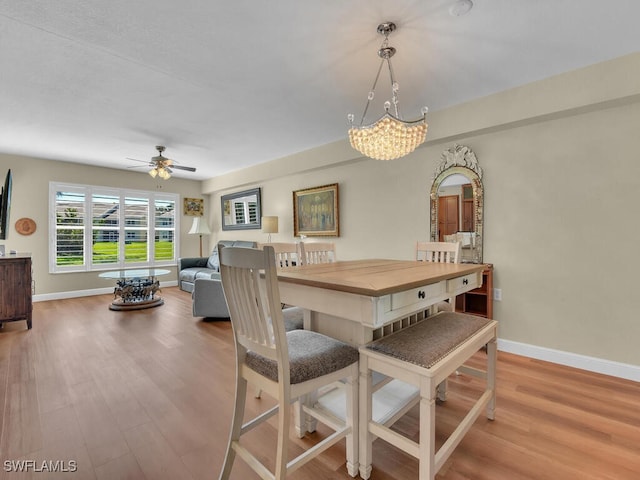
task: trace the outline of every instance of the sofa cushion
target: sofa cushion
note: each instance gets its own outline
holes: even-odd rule
[[[179,274],[180,280],[193,283],[196,278],[211,278],[211,275],[214,273],[212,269],[196,267],[192,267],[181,270]]]
[[[201,278],[221,281],[221,277],[219,272],[216,272],[210,269],[207,269],[197,273],[195,279],[201,279]]]
[[[231,246],[237,247],[256,248],[257,245],[256,242],[250,241],[233,241]]]
[[[219,271],[219,260],[218,256],[217,247],[208,259],[207,264],[207,268],[217,272]]]
[[[207,268],[211,269],[216,272],[219,272],[220,268],[218,253],[218,248],[216,244],[207,262]],[[252,241],[239,241],[221,240],[217,243],[225,246],[231,246],[253,248],[257,247],[257,243]]]

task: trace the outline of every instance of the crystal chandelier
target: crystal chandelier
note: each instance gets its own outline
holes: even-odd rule
[[[426,116],[428,108],[424,106],[421,111],[423,118],[413,121],[404,121],[400,115],[398,105],[398,96],[399,86],[394,77],[390,59],[397,52],[394,47],[389,46],[388,35],[396,29],[396,25],[391,22],[384,22],[377,27],[377,32],[384,36],[384,40],[378,52],[381,62],[371,90],[368,94],[366,105],[359,126],[354,126],[354,115],[349,113],[348,117],[351,127],[348,132],[351,146],[367,157],[380,160],[393,160],[404,156],[412,152],[425,141],[427,129]],[[385,112],[383,116],[371,125],[364,125],[365,117],[370,104],[374,97],[376,86],[385,61],[387,64],[390,77],[392,93],[392,99],[384,103]]]

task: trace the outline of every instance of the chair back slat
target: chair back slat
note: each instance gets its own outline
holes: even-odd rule
[[[271,243],[264,243],[258,244],[258,248],[262,249],[266,246],[270,246],[274,248],[276,266],[277,268],[286,269],[301,265],[301,260],[300,262],[301,255],[299,249],[299,244],[294,242],[275,242]]]
[[[262,250],[249,248],[220,246],[220,269],[224,293],[227,301],[236,342],[246,349],[279,362],[288,361],[288,354],[277,281],[275,258],[273,247],[267,246]]]
[[[337,261],[335,244],[331,242],[316,242],[310,243],[300,242],[300,247],[301,257],[304,264],[316,264],[329,263]]]
[[[461,246],[460,242],[418,242],[416,244],[416,260],[429,262],[442,263],[459,263]]]

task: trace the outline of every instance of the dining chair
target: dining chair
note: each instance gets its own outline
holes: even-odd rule
[[[259,243],[257,247],[261,249],[265,246],[270,246],[274,249],[276,264],[276,268],[292,268],[300,265],[300,257],[301,257],[299,244],[296,242],[274,242],[272,243]]]
[[[453,243],[454,243],[460,240],[458,240],[458,236],[455,232],[454,234],[446,235],[444,235],[444,242]]]
[[[416,242],[415,256],[416,260],[437,263],[459,263],[461,246],[460,242],[421,242]],[[455,296],[445,301],[440,302],[435,305],[435,313],[443,311],[455,311]]]
[[[444,263],[459,263],[461,246],[460,242],[424,242],[418,241],[416,244],[415,255],[416,253],[416,260],[429,262]]]
[[[304,265],[311,264],[315,264],[328,263],[337,261],[335,245],[333,242],[308,242],[310,243],[300,242],[300,248],[301,258]]]
[[[281,269],[291,269],[301,265],[301,256],[299,243],[294,242],[276,242],[272,243],[259,243],[257,248],[262,249],[266,246],[271,246],[274,251],[274,256],[276,264],[276,268]],[[285,330],[288,331],[296,329],[302,329],[304,324],[304,310],[298,307],[292,306],[287,306],[283,304],[283,313],[285,324]]]
[[[220,269],[224,292],[229,307],[236,353],[236,398],[228,445],[220,479],[229,479],[236,454],[262,478],[282,479],[345,437],[347,469],[351,476],[356,476],[358,469],[358,426],[356,418],[358,395],[358,349],[316,332],[301,330],[285,332],[278,283],[274,248],[266,245],[263,250],[239,247],[221,247],[220,252]],[[288,461],[288,451],[291,403],[300,398],[304,405],[304,413],[329,426],[334,432],[293,459]],[[255,427],[277,414],[278,428],[275,456],[266,456],[269,467],[252,453],[242,438]],[[344,389],[346,414],[344,422],[321,410],[306,400],[307,394],[326,386]],[[248,381],[277,400],[277,405],[243,424]]]
[[[257,247],[262,250],[266,246],[271,246],[274,250],[274,255],[277,269],[291,269],[301,265],[300,259],[301,257],[299,244],[295,242],[273,242],[271,243],[258,243]],[[290,331],[304,328],[304,309],[294,306],[289,306],[282,304],[285,331]],[[261,398],[261,390],[256,387],[254,398]],[[298,436],[303,437],[300,431]]]

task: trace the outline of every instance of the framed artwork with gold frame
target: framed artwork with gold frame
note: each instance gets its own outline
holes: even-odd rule
[[[183,207],[184,215],[191,216],[202,216],[203,214],[204,207],[203,203],[203,199],[191,198],[184,198],[183,203]]]
[[[339,236],[339,206],[338,183],[294,191],[293,196],[294,236],[297,237],[302,235],[309,236]]]

